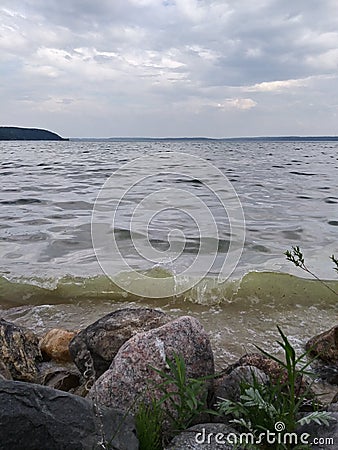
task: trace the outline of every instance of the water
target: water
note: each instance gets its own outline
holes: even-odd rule
[[[57,326],[79,329],[111,310],[128,305],[158,306],[174,315],[191,314],[200,319],[211,334],[219,363],[231,361],[257,343],[275,351],[276,323],[280,324],[300,350],[307,338],[336,324],[336,296],[287,262],[282,252],[294,245],[301,245],[308,265],[319,276],[331,281],[331,287],[338,289],[329,255],[338,252],[338,187],[338,142],[254,142],[226,143],[202,141],[187,142],[110,143],[106,142],[1,142],[0,276],[0,299],[3,317],[33,327],[39,332]],[[113,182],[103,202],[97,203],[100,215],[106,206],[116,208],[113,226],[110,219],[102,224],[96,247],[101,266],[92,247],[91,224],[93,205],[103,185],[114,172]],[[245,219],[245,244],[241,255],[241,217],[228,181],[232,184],[242,205]],[[219,283],[218,274],[229,269],[232,255],[240,258],[229,279]],[[199,162],[185,156],[171,160],[172,151],[201,158]],[[108,267],[113,280],[106,277],[101,267]],[[115,238],[114,255],[107,250]],[[157,256],[156,264],[150,261],[149,254]],[[130,164],[135,158],[148,157],[135,163]],[[230,211],[222,208],[222,198]],[[223,268],[230,247],[230,256]],[[212,171],[211,165],[222,172]]]

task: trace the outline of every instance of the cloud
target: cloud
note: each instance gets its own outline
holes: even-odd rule
[[[295,88],[304,87],[308,85],[310,78],[306,78],[304,79],[295,79],[278,81],[274,81],[257,83],[251,86],[244,88],[245,91],[250,92],[280,92],[291,89]]]
[[[217,104],[217,107],[223,109],[230,109],[232,108],[240,110],[248,110],[254,108],[257,104],[255,101],[250,98],[228,98],[230,99],[226,99],[222,102]]]
[[[230,123],[237,134],[248,134],[248,114],[251,124],[257,128],[257,134],[276,133],[298,133],[294,123],[306,124],[310,134],[320,119],[312,113],[318,107],[324,134],[335,130],[331,119],[338,88],[334,82],[338,65],[338,4],[333,0],[301,0],[297,1],[259,0],[252,2],[245,0],[102,0],[95,2],[88,0],[2,0],[0,8],[0,68],[2,75],[1,97],[2,101],[1,123],[56,128],[62,135],[87,135],[89,119],[93,125],[93,135],[119,135],[127,132],[140,135],[167,135],[169,130],[175,135],[223,135],[229,131],[221,124]],[[297,111],[303,116],[301,121],[290,120]],[[106,117],[117,118],[113,124]]]

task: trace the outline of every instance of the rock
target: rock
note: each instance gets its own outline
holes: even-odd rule
[[[69,350],[69,344],[76,334],[75,332],[72,332],[61,329],[53,329],[48,332],[40,342],[40,349],[44,359],[48,360],[50,359],[61,362],[68,362],[72,361]]]
[[[94,415],[93,404],[87,400],[67,393],[30,383],[7,381],[0,381],[0,419],[1,429],[0,450],[39,450],[45,448],[49,450],[87,450],[109,448],[98,445],[101,437],[99,417]],[[138,443],[133,420],[130,416],[126,417],[119,411],[101,408],[100,413],[103,432],[106,442],[112,440],[110,448],[118,450],[138,450]]]
[[[337,448],[338,438],[338,411],[331,411],[332,422],[330,419],[328,426],[324,425],[320,425],[312,421],[310,424],[307,424],[297,428],[297,435],[299,436],[303,435],[303,439],[307,439],[308,444],[314,443],[311,445],[311,449],[316,450],[327,450],[331,448],[333,449]],[[309,437],[306,436],[308,433]]]
[[[165,450],[232,450],[235,448],[240,450],[244,447],[236,446],[240,442],[238,432],[228,425],[221,423],[205,423],[193,426],[177,435],[165,448]]]
[[[307,342],[306,346],[306,350],[310,351],[310,354],[317,357],[326,363],[337,365],[338,363],[338,325],[329,330],[322,333],[312,338]]]
[[[316,375],[317,376],[322,380],[332,385],[338,385],[338,366],[327,365],[323,363],[319,363],[319,361],[315,361],[312,365],[312,367]]]
[[[337,404],[338,402],[338,391],[334,396],[332,400],[332,404]]]
[[[269,377],[261,370],[254,366],[237,366],[230,374],[226,374],[221,376],[214,380],[214,393],[216,401],[220,399],[227,399],[233,401],[239,401],[241,392],[241,384],[244,383],[252,384],[256,380],[261,384],[267,384],[269,381]]]
[[[168,315],[158,310],[147,308],[126,308],[124,309],[115,311],[105,316],[78,333],[71,341],[69,347],[70,353],[74,362],[82,374],[85,374],[89,367],[93,365],[96,379],[103,374],[109,367],[113,359],[122,345],[130,338],[138,333],[147,331],[163,325],[172,319]]]
[[[1,379],[3,379],[12,380],[12,376],[10,371],[6,365],[1,359],[0,362],[0,375]]]
[[[252,353],[244,355],[240,358],[236,366],[243,366],[247,365],[254,366],[263,371],[274,383],[279,382],[283,383],[287,381],[287,374],[284,368],[275,361],[262,354],[258,353]]]
[[[39,383],[46,386],[63,391],[69,392],[70,391],[74,392],[80,385],[81,381],[80,379],[81,375],[75,367],[68,367],[58,366],[52,363],[46,362],[39,365],[39,370],[40,376]]]
[[[214,375],[214,363],[212,350],[208,336],[199,321],[192,317],[183,316],[160,327],[146,332],[137,334],[126,342],[119,350],[110,367],[94,384],[89,393],[89,398],[94,399],[100,404],[117,408],[126,411],[130,409],[135,411],[141,400],[150,403],[152,397],[159,398],[163,395],[156,387],[165,380],[151,368],[167,371],[166,358],[173,359],[174,353],[181,354],[185,361],[187,377],[194,378]],[[173,390],[174,386],[170,385],[166,388]],[[164,407],[170,407],[166,403]]]
[[[33,382],[38,379],[38,375],[37,362],[41,360],[42,358],[39,348],[38,338],[34,334],[33,332],[18,326],[3,319],[0,319],[0,360],[2,363],[1,374],[7,373],[6,379],[9,373],[13,379]]]

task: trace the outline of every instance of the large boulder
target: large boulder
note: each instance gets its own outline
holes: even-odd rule
[[[22,327],[20,327],[3,319],[0,319],[0,350],[1,372],[5,378],[10,378],[9,373],[13,379],[32,382],[38,381],[38,372],[37,363],[42,360],[37,336],[31,331]]]
[[[166,314],[158,310],[147,308],[127,308],[115,311],[103,317],[78,333],[71,341],[69,347],[70,353],[74,362],[82,374],[89,372],[94,368],[96,378],[103,374],[109,367],[111,363],[121,346],[129,339],[136,334],[156,328],[165,324],[172,319]]]
[[[310,352],[311,355],[315,356],[322,361],[331,365],[338,365],[338,325],[329,330],[322,333],[313,337],[308,341],[306,345],[306,349]]]
[[[185,360],[187,378],[196,378],[214,375],[214,363],[212,350],[208,336],[199,321],[193,317],[183,316],[160,327],[146,332],[137,334],[126,342],[119,350],[110,367],[95,383],[89,393],[89,398],[94,399],[100,404],[124,410],[137,410],[139,402],[144,401],[150,403],[153,397],[158,399],[164,394],[156,387],[165,380],[153,368],[170,373],[166,362],[166,358],[173,360],[175,354],[180,354]],[[176,388],[169,384],[166,389],[171,390]],[[165,407],[171,407],[167,403]]]
[[[67,393],[30,383],[0,380],[0,449],[7,450],[39,450],[43,449],[54,450],[90,450],[102,448],[112,448],[116,450],[138,450],[138,442],[133,419],[118,411],[101,407],[99,413],[95,409],[94,405],[87,400]],[[110,442],[110,447],[100,445],[101,441]]]

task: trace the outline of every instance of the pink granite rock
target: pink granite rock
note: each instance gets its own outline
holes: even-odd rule
[[[158,373],[151,368],[169,371],[166,362],[166,357],[172,359],[175,353],[181,354],[185,361],[187,373],[187,377],[192,378],[214,375],[214,361],[210,342],[207,334],[199,321],[189,316],[183,316],[160,327],[146,332],[137,334],[126,342],[119,350],[110,367],[94,384],[89,393],[89,398],[100,404],[126,411],[130,409],[135,411],[140,401],[150,401],[151,397],[159,398],[163,395],[157,386],[164,381]],[[211,381],[207,381],[205,389],[210,388]],[[174,389],[171,385],[167,389]]]
[[[338,326],[335,326],[329,330],[322,333],[313,337],[307,342],[306,346],[306,350],[310,351],[311,355],[315,356],[326,363],[331,364],[338,365]]]

